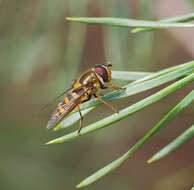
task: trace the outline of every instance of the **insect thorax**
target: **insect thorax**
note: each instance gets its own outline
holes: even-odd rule
[[[86,73],[85,73],[81,76],[79,81],[81,85],[85,85],[89,83],[90,82],[94,82],[98,80],[98,79],[94,72],[90,71]]]

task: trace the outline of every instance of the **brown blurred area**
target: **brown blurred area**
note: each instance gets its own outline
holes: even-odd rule
[[[181,29],[161,30],[147,33],[131,34],[129,29],[71,23],[64,20],[66,16],[98,16],[123,17],[140,19],[155,20],[193,12],[194,4],[192,0],[169,1],[133,0],[118,0],[94,1],[84,0],[78,1],[74,0],[68,1],[36,0],[26,1],[22,0],[12,1],[0,0],[0,99],[1,103],[0,116],[0,190],[63,189],[75,189],[75,185],[83,179],[117,158],[124,153],[134,144],[192,89],[191,84],[148,108],[104,129],[68,143],[52,145],[44,145],[50,140],[77,129],[78,123],[71,128],[55,132],[45,129],[47,122],[56,104],[50,107],[47,111],[41,112],[41,107],[70,86],[73,79],[89,67],[109,61],[113,64],[113,70],[152,72],[194,59],[194,46],[193,29]],[[190,189],[194,183],[194,166],[193,162],[194,156],[194,140],[190,141],[172,154],[158,162],[149,165],[145,162],[155,153],[180,134],[192,124],[194,108],[190,106],[170,123],[168,127],[155,136],[116,170],[98,182],[85,189],[137,190],[141,189],[148,190],[179,190]],[[162,88],[158,88],[124,99],[111,103],[120,109],[137,101]],[[112,112],[101,105],[84,118],[84,126],[97,120]]]

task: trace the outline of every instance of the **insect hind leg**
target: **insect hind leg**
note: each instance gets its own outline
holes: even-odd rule
[[[78,104],[77,109],[78,107],[78,111],[80,115],[80,127],[78,131],[78,134],[80,134],[80,132],[83,126],[83,118],[82,114],[80,110],[80,106]]]

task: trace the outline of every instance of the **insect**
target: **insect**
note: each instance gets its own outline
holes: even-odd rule
[[[78,109],[80,116],[80,127],[78,131],[78,135],[82,129],[82,125],[83,117],[80,110],[80,104],[87,101],[91,99],[92,95],[93,96],[98,100],[103,103],[114,111],[114,112],[119,113],[116,108],[99,97],[98,95],[101,89],[112,88],[119,90],[123,88],[118,87],[111,82],[111,72],[110,67],[113,65],[109,64],[103,64],[101,65],[97,65],[92,68],[89,69],[82,74],[79,78],[75,80],[71,88],[63,93],[55,99],[55,100],[65,94],[66,94],[63,101],[59,103],[57,108],[55,112],[52,115],[47,125],[47,128],[52,128],[56,126],[60,121],[75,109]],[[108,85],[104,84],[108,83]]]

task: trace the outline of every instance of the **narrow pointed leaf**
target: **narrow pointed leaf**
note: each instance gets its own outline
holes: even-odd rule
[[[84,127],[78,135],[77,131],[71,133],[67,135],[60,137],[49,142],[46,144],[52,144],[66,142],[74,139],[83,135],[85,135],[105,127],[127,117],[128,116],[158,101],[161,99],[177,90],[191,82],[194,81],[194,74],[190,74],[190,75],[174,83],[154,94],[130,106],[120,111],[119,114],[113,114],[105,118],[87,126],[88,127]]]
[[[124,87],[127,88],[124,90],[111,92],[102,97],[102,99],[108,102],[117,99],[124,98],[155,87],[184,76],[184,75],[189,73],[194,70],[194,61],[192,61],[181,65],[175,66],[171,68],[165,69],[156,73],[150,74],[150,75],[138,80],[131,83],[130,83]],[[81,109],[82,110],[90,108],[90,109],[82,114],[86,115],[88,113],[98,105],[102,103],[95,99],[92,99],[91,101],[83,103],[80,107]],[[57,125],[55,129],[57,129],[57,130],[61,128],[67,127],[79,120],[79,118],[76,112],[76,111],[69,116],[75,121],[71,122],[66,122],[67,117]]]
[[[159,22],[172,23],[180,22],[184,22],[193,21],[194,19],[194,13],[189,13],[191,14],[187,14],[175,17],[165,19],[159,20]],[[132,30],[133,33],[140,32],[145,32],[154,30],[156,29],[150,28],[136,28]]]
[[[150,75],[150,74],[154,74],[153,73],[145,72],[136,72],[120,71],[112,71],[112,78],[118,80],[131,81],[138,80]]]
[[[188,95],[174,108],[156,125],[142,138],[127,152],[122,156],[116,160],[112,162],[103,168],[99,170],[84,180],[78,185],[77,186],[78,188],[86,186],[96,181],[106,175],[113,170],[122,164],[133,152],[139,148],[155,134],[162,128],[167,125],[168,121],[169,122],[188,105],[193,101],[194,97],[194,91],[193,91]],[[194,126],[192,130],[191,128],[187,134],[186,133],[187,138],[192,137],[190,136],[194,135]]]
[[[178,148],[193,137],[194,135],[194,126],[193,124],[190,128],[185,131],[173,141],[161,150],[154,155],[153,157],[148,160],[148,163],[151,163],[160,159],[166,156]],[[193,95],[194,97],[194,94]]]
[[[122,90],[111,92],[102,97],[102,99],[108,102],[114,100],[124,98],[144,91],[161,85],[167,82],[172,81],[181,77],[182,77],[187,74],[194,70],[194,61],[190,61],[185,67],[181,67],[178,69],[173,70],[175,71],[165,73],[163,74],[159,72],[158,76],[153,74],[152,76],[148,77],[150,76],[145,77],[145,80],[141,79],[136,82],[135,80],[134,82],[124,86],[127,89],[123,90]],[[85,109],[91,107],[91,106],[95,106],[101,103],[95,99],[92,99],[92,100],[81,105],[81,109]]]
[[[112,26],[123,27],[134,28],[138,27],[145,28],[164,29],[170,28],[187,27],[194,27],[194,23],[169,23],[153,21],[140,20],[123,18],[105,17],[72,17],[70,18],[65,18],[68,20],[82,23],[95,24],[100,24]]]
[[[177,70],[182,69],[188,66],[193,68],[190,70],[194,70],[193,63],[194,65],[194,61],[189,61],[191,62],[188,62],[178,65],[170,67],[154,73],[147,76],[138,80],[133,82],[133,84],[134,84],[147,81],[148,80],[150,80],[158,77],[169,73],[172,72],[173,72]]]

